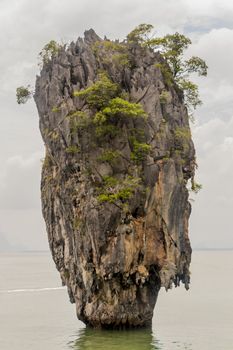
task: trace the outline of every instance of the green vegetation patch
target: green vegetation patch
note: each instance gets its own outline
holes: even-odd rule
[[[108,176],[103,178],[103,185],[100,191],[101,191],[97,198],[100,203],[107,202],[112,203],[119,202],[119,201],[123,203],[127,202],[133,195],[138,187],[141,181],[141,179],[139,178],[135,178],[128,175],[124,180],[120,180],[114,177],[112,177]]]
[[[83,90],[74,92],[74,96],[81,97],[85,99],[89,106],[89,107],[93,107],[99,109],[100,109],[107,106],[109,102],[112,98],[116,97],[119,92],[119,86],[115,83],[112,82],[109,78],[106,73],[100,73],[98,76],[98,80],[89,87]]]
[[[70,121],[70,125],[71,131],[72,133],[76,133],[79,129],[86,129],[91,124],[91,120],[88,114],[82,111],[74,111],[76,112],[72,112],[67,115],[67,119],[68,117]]]
[[[162,94],[161,92],[159,99],[160,97],[160,103],[163,105],[167,103],[168,103],[169,99],[170,99],[170,95],[168,91],[164,90],[163,89]]]
[[[170,87],[174,85],[174,79],[171,71],[169,67],[166,62],[162,63],[157,63],[156,62],[155,67],[160,69],[161,72],[164,79],[164,81],[167,87]]]
[[[142,44],[142,45],[148,41],[149,39],[150,34],[153,28],[153,25],[149,24],[140,24],[131,31],[127,36],[127,42],[130,44]]]
[[[124,54],[118,53],[113,55],[112,56],[112,61],[117,65],[125,67],[131,66],[130,65],[129,55],[128,54]]]
[[[93,110],[97,110],[92,118],[92,122],[95,127],[95,134],[98,139],[103,141],[107,137],[114,138],[120,131],[116,124],[120,119],[124,122],[124,118],[146,118],[147,116],[141,104],[130,102],[126,99],[128,95],[122,92],[117,84],[113,82],[107,75],[108,74],[102,72],[98,76],[98,80],[86,89],[74,93],[74,95],[85,99],[89,107]],[[82,112],[76,112],[70,116],[70,118],[79,117],[79,119],[75,121],[76,127],[85,126],[86,119]],[[75,129],[74,124],[72,129]],[[91,118],[89,118],[90,123]]]
[[[177,150],[181,150],[185,152],[187,151],[189,147],[189,143],[191,139],[191,132],[189,128],[181,127],[177,127],[175,130],[174,134],[175,140],[175,145]]]
[[[117,150],[109,149],[111,150],[105,150],[102,154],[102,155],[97,159],[101,161],[108,162],[111,166],[111,164],[115,164],[117,160],[121,155],[121,153]]]
[[[21,86],[16,89],[16,99],[18,104],[24,104],[32,97],[33,91],[32,93],[30,85],[26,86]]]
[[[97,54],[102,50],[100,49],[104,49],[108,52],[118,52],[122,53],[126,52],[127,48],[123,43],[116,42],[108,40],[102,40],[104,41],[99,41],[95,42],[92,48],[94,53]]]
[[[104,125],[96,126],[95,130],[95,134],[98,140],[100,141],[104,141],[105,139],[114,138],[120,133],[121,129],[115,126],[116,125],[108,124],[102,124]]]
[[[121,67],[130,66],[130,62],[128,48],[126,44],[124,43],[114,42],[109,40],[105,40],[103,41],[99,41],[94,44],[92,48],[94,53],[96,57],[106,64],[114,64]]]
[[[198,86],[188,79],[189,75],[196,72],[200,76],[206,76],[207,74],[208,67],[205,61],[199,57],[193,55],[190,59],[185,59],[184,52],[192,43],[190,39],[184,35],[177,32],[173,34],[168,34],[163,37],[156,37],[152,34],[153,26],[149,24],[141,24],[134,29],[127,37],[127,41],[130,45],[135,44],[139,45],[142,47],[147,47],[151,50],[160,52],[161,55],[164,59],[164,61],[156,64],[157,67],[161,69],[166,85],[170,87],[175,83],[184,94],[184,101],[188,109],[190,116],[192,117],[193,112],[201,102],[199,95]]]
[[[138,164],[144,160],[147,154],[149,154],[150,150],[151,150],[151,146],[146,143],[141,142],[138,140],[137,140],[135,136],[131,136],[130,138],[130,142],[132,146],[133,150],[131,153],[131,159]]]
[[[189,128],[181,127],[177,127],[175,130],[175,138],[179,140],[184,140],[189,141],[191,138],[191,132]]]
[[[41,58],[42,63],[47,63],[54,57],[58,54],[61,49],[62,46],[55,41],[56,40],[52,40],[44,46],[42,50],[39,54],[40,60]]]
[[[54,113],[60,112],[60,108],[55,106],[54,106],[51,111]]]
[[[78,147],[76,145],[72,145],[66,148],[66,153],[71,154],[75,154],[79,152],[80,151]]]
[[[109,116],[114,116],[112,117],[118,116],[122,116],[128,118],[132,117],[133,118],[140,117],[144,117],[144,119],[147,115],[140,104],[138,103],[132,103],[119,97],[116,97],[109,102],[108,106],[106,106],[103,110],[103,114]]]
[[[192,182],[191,187],[191,191],[195,193],[196,194],[202,189],[202,185],[198,183],[193,179]]]

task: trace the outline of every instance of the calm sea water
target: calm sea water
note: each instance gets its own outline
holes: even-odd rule
[[[76,319],[74,306],[69,303],[65,288],[60,287],[60,282],[58,274],[48,253],[0,254],[0,350],[7,350],[85,350],[153,350],[157,349],[166,350],[233,350],[233,251],[202,251],[193,253],[192,269],[192,284],[191,289],[188,293],[181,287],[167,292],[161,291],[154,314],[152,331],[148,330],[118,332],[87,330],[84,325]]]

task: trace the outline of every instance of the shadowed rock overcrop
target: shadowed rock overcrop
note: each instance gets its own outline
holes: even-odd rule
[[[183,93],[174,81],[168,80],[164,70],[166,62],[160,54],[135,42],[115,42],[100,39],[93,30],[88,30],[83,37],[66,47],[56,47],[56,53],[46,60],[36,82],[35,99],[39,113],[41,133],[46,147],[46,156],[43,166],[41,186],[43,215],[46,223],[51,252],[63,282],[67,287],[71,302],[76,303],[77,317],[88,325],[95,327],[114,328],[140,327],[150,325],[156,300],[161,287],[169,288],[182,282],[188,289],[191,251],[188,235],[188,221],[191,209],[188,197],[187,181],[194,178],[195,162],[195,152],[190,132],[188,115]]]

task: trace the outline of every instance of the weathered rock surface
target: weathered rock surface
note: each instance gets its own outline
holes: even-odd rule
[[[174,84],[168,85],[157,63],[163,63],[161,56],[147,49],[136,46],[129,48],[130,65],[121,64],[112,58],[110,52],[106,60],[93,49],[95,43],[102,40],[91,30],[84,33],[85,37],[60,50],[58,54],[45,64],[37,80],[35,97],[40,119],[40,128],[46,149],[46,158],[43,166],[41,187],[43,215],[46,223],[50,247],[55,263],[63,282],[67,286],[71,302],[76,303],[77,317],[88,325],[96,327],[117,328],[138,327],[150,325],[156,300],[161,287],[171,288],[172,284],[179,285],[180,280],[188,288],[191,250],[188,234],[188,221],[191,209],[188,199],[187,181],[194,176],[195,160],[195,153],[189,130],[189,121],[182,94]],[[101,141],[96,137],[95,128],[91,122],[94,112],[82,97],[74,97],[74,93],[92,85],[96,81],[99,70],[105,71],[113,82],[118,84],[132,102],[140,102],[149,118],[118,118],[112,122],[118,133]],[[98,200],[105,177],[116,178],[123,183],[128,175],[132,179],[140,179],[140,185],[135,185],[129,200],[119,199],[115,202],[107,201]],[[143,131],[144,142],[151,146],[145,157],[136,162],[132,158],[132,143],[129,139],[133,129],[135,133]],[[82,126],[74,131],[69,117],[76,111],[84,111],[90,120],[88,126]],[[117,161],[104,160],[100,157],[106,149],[119,151]]]

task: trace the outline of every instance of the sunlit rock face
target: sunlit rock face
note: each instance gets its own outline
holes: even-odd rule
[[[43,66],[41,74],[37,77],[35,99],[39,113],[40,127],[46,150],[42,173],[41,188],[43,214],[46,224],[50,248],[54,260],[63,282],[67,287],[71,302],[76,303],[77,317],[86,324],[94,327],[113,328],[143,327],[151,324],[154,308],[160,288],[171,288],[172,284],[179,285],[180,281],[188,288],[191,250],[188,234],[188,221],[191,209],[188,199],[187,181],[194,176],[195,160],[195,150],[191,139],[187,111],[184,105],[182,93],[173,82],[167,82],[161,66],[166,64],[160,55],[135,44],[117,44],[99,38],[94,31],[86,31],[84,38],[63,48]],[[101,91],[109,96],[102,106],[90,102],[87,87],[92,87],[103,78],[114,87],[118,86],[115,92]],[[139,112],[135,116],[130,114],[128,107],[112,108],[120,101],[115,98],[137,105]],[[99,115],[105,115],[105,120],[100,120]],[[82,95],[77,93],[87,91]]]

